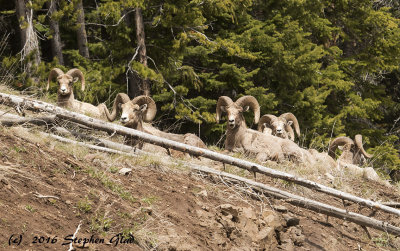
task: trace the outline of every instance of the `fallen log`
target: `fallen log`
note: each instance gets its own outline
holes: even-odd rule
[[[140,152],[143,153],[143,151],[135,147],[117,143],[109,140],[98,138],[85,134],[74,131],[69,130],[63,127],[57,126],[53,126],[50,131],[53,131],[64,136],[72,136],[78,139],[83,139],[88,141],[92,141],[95,146],[104,147],[120,151],[132,153]],[[24,124],[30,124],[42,126],[43,125],[56,124],[55,118],[56,116],[54,115],[42,117],[34,117],[36,118],[28,117],[21,117],[21,116],[5,112],[0,110],[0,124],[7,127]],[[72,143],[77,144],[77,141],[68,141],[68,139],[60,137],[61,138],[56,138],[55,135],[50,134],[48,135],[60,141],[68,143]],[[104,149],[100,148],[91,148],[97,150],[104,151]],[[85,146],[84,143],[79,145]]]
[[[5,112],[1,111],[0,112],[0,121],[1,125],[6,126],[12,126],[26,124],[28,123],[41,126],[45,125],[46,126],[50,125],[55,123],[55,120],[56,116],[54,115],[45,116],[37,117],[23,117]]]
[[[139,152],[140,150],[138,148],[122,144],[117,143],[112,141],[100,138],[95,137],[85,134],[79,133],[75,131],[72,131],[62,127],[56,127],[52,128],[52,130],[57,133],[64,136],[72,136],[78,139],[81,139],[86,140],[91,142],[95,145],[103,147],[107,147],[113,149],[126,152]]]
[[[48,133],[41,132],[40,134],[44,136],[47,136],[55,139],[61,142],[73,144],[85,147],[96,150],[101,151],[117,154],[125,154],[129,156],[136,157],[139,155],[131,152],[129,153],[104,147],[99,146],[76,141],[69,139],[56,135]]]
[[[32,100],[9,94],[0,93],[0,103],[12,106],[17,106],[32,110],[49,112],[55,114],[57,118],[82,124],[95,129],[139,139],[145,142],[157,145],[165,148],[169,148],[191,154],[191,155],[204,157],[242,168],[254,173],[255,172],[261,173],[271,177],[281,179],[328,194],[332,196],[358,203],[362,205],[380,210],[400,216],[400,210],[369,200],[358,197],[323,185],[306,179],[300,178],[290,174],[263,166],[259,164],[229,156],[224,154],[217,153],[213,151],[188,145],[152,135],[115,124],[103,121],[93,118],[55,106],[45,102]]]
[[[400,208],[400,203],[398,202],[382,202],[383,205],[396,208]]]
[[[210,168],[190,163],[180,160],[174,159],[168,156],[164,158],[159,158],[159,156],[154,154],[141,151],[142,154],[146,154],[158,157],[163,164],[169,164],[172,162],[186,166],[192,170],[225,178],[235,183],[243,183],[255,190],[269,196],[283,200],[288,203],[297,206],[319,213],[355,223],[361,226],[369,227],[399,236],[400,234],[400,228],[397,227],[385,222],[359,214],[351,212],[316,201],[284,191],[258,182],[235,175]],[[45,133],[41,133],[63,142],[80,145],[89,148],[111,153],[115,153],[128,156],[134,157],[138,154],[129,153],[88,144],[68,139],[55,135]]]
[[[38,117],[21,117],[21,116],[5,112],[0,110],[0,124],[7,127],[11,126],[27,124],[31,124],[41,126],[47,126],[52,125],[52,130],[62,135],[67,136],[73,136],[76,138],[85,139],[83,140],[93,141],[95,145],[114,149],[127,152],[134,152],[140,150],[136,148],[122,144],[120,144],[107,140],[90,136],[91,135],[84,134],[74,131],[69,130],[65,128],[58,126],[54,126],[56,123],[56,116],[54,115]]]

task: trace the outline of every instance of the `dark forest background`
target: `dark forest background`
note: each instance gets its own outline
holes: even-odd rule
[[[298,140],[301,146],[325,150],[331,139],[343,135],[353,138],[357,134],[362,134],[367,152],[375,154],[371,164],[379,170],[400,169],[399,147],[400,119],[400,70],[400,5],[398,1],[384,0],[285,0],[226,0],[222,1],[200,0],[0,0],[0,63],[0,82],[55,101],[57,85],[53,83],[49,92],[45,91],[48,73],[54,66],[66,70],[78,67],[85,75],[87,88],[83,93],[78,86],[75,90],[77,99],[95,104],[105,102],[110,108],[117,93],[123,92],[132,97],[142,94],[151,95],[157,103],[158,111],[155,123],[162,129],[177,132],[194,132],[209,144],[223,143],[224,124],[215,124],[215,101],[223,94],[235,100],[242,95],[255,95],[261,106],[261,115],[268,113],[278,115],[290,111],[298,117],[303,136]],[[247,123],[251,126],[251,113]]]

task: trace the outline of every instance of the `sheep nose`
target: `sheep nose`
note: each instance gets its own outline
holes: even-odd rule
[[[66,88],[61,88],[61,90],[60,88],[61,92],[66,92]]]
[[[234,119],[229,119],[229,123],[234,123]]]
[[[126,117],[121,117],[121,120],[122,122],[126,122],[128,118]]]

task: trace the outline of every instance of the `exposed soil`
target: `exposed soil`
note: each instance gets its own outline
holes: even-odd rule
[[[378,250],[395,250],[400,248],[399,239],[372,229],[366,230],[357,225],[300,208],[272,198],[259,197],[245,193],[235,187],[184,169],[165,167],[154,161],[122,157],[91,151],[77,154],[68,146],[20,133],[16,130],[0,128],[0,230],[2,250],[68,250],[66,237],[75,233],[78,227],[76,248],[82,249],[84,238],[105,242],[85,244],[85,250],[140,250],[145,249],[168,250]],[[362,189],[372,189],[382,200],[400,201],[400,195],[397,190],[378,183],[369,183],[354,182],[353,190],[356,195]],[[400,220],[391,215],[346,203],[347,208],[391,223],[400,226]],[[307,196],[320,201],[343,208],[343,201],[324,195],[310,192]],[[120,168],[131,168],[132,172],[127,175],[117,173]],[[263,182],[277,185],[276,181],[262,177]],[[115,244],[117,237],[124,238],[123,243]],[[20,234],[23,238],[19,246],[12,241],[19,241]],[[129,239],[129,233],[134,237]],[[39,196],[52,196],[43,198]]]

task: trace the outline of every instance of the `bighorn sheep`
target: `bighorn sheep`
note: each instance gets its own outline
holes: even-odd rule
[[[83,74],[80,70],[76,68],[72,69],[65,73],[59,68],[53,68],[49,74],[46,90],[48,90],[50,86],[50,82],[55,78],[56,78],[59,86],[58,91],[58,95],[57,104],[62,107],[68,108],[74,111],[89,115],[97,118],[106,119],[105,115],[105,111],[108,108],[103,104],[99,104],[97,107],[91,104],[79,101],[74,99],[73,85],[77,80],[81,80],[81,90],[84,91],[85,87],[85,79]]]
[[[245,96],[240,98],[234,103],[230,97],[222,96],[217,100],[216,113],[216,120],[218,124],[223,111],[227,113],[228,123],[225,144],[225,149],[229,151],[237,151],[255,155],[256,159],[260,161],[264,161],[268,159],[279,161],[283,160],[285,157],[294,160],[303,162],[307,161],[313,163],[314,159],[310,153],[304,149],[300,148],[297,144],[290,140],[281,138],[271,135],[267,135],[257,131],[247,128],[243,114],[246,111],[250,108],[254,111],[254,122],[258,124],[260,116],[260,108],[257,100],[252,96]]]
[[[260,119],[258,126],[258,131],[262,132],[266,134],[271,134],[283,138],[288,138],[293,141],[295,136],[292,127],[292,123],[294,127],[297,135],[300,136],[300,131],[299,124],[296,117],[291,113],[285,113],[277,117],[270,114],[263,115]]]
[[[315,149],[308,149],[308,150],[313,157],[314,157],[315,161],[320,163],[327,167],[331,168],[335,168],[336,166],[336,162],[332,157],[327,154],[329,153],[324,152],[320,152]]]
[[[367,159],[373,157],[364,150],[362,142],[362,135],[357,134],[354,141],[348,137],[339,137],[333,140],[330,145],[328,152],[331,157],[335,159],[335,152],[338,146],[343,146],[342,153],[338,160],[349,164],[360,165],[364,164]]]
[[[124,126],[148,133],[157,136],[194,146],[205,148],[207,147],[202,140],[194,134],[188,133],[183,135],[179,134],[167,133],[159,130],[150,125],[142,122],[151,122],[155,117],[157,110],[156,105],[153,99],[147,96],[138,96],[131,100],[129,99],[128,95],[122,93],[118,93],[114,101],[111,115],[108,110],[105,111],[109,121],[114,121],[121,109],[122,111],[120,120]],[[127,139],[126,143],[133,146],[139,144],[139,148],[142,148],[143,143],[136,140],[131,140]]]

